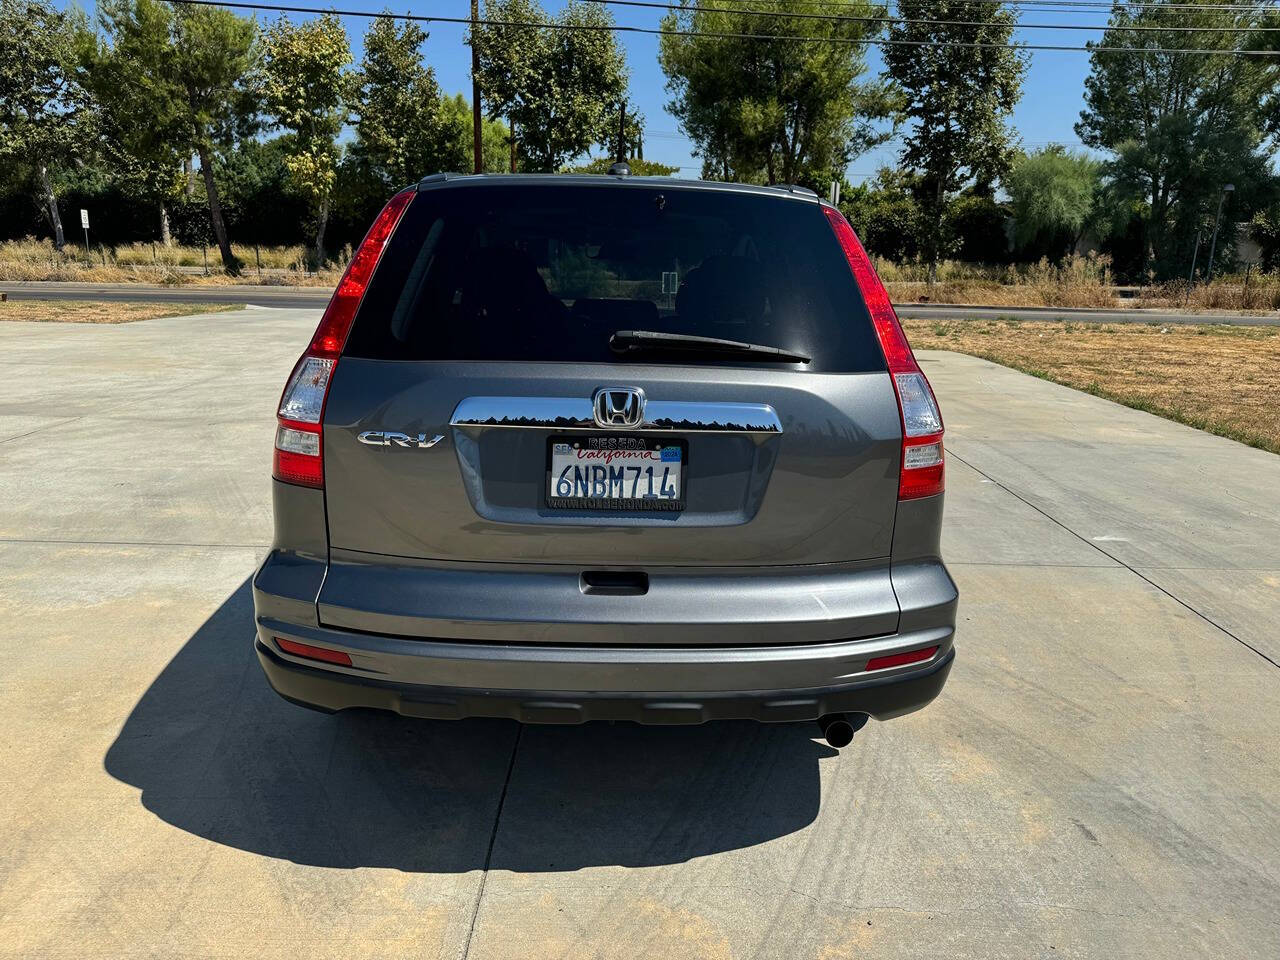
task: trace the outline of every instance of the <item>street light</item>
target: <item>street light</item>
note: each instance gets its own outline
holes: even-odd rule
[[[1206,283],[1211,282],[1216,242],[1222,210],[1226,197],[1235,190],[1234,184],[1229,183],[1224,185],[1222,194],[1219,201],[1211,243],[1206,275]]]

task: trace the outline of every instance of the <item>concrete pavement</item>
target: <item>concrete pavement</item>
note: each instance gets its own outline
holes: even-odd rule
[[[164,956],[541,958],[546,957],[1274,957],[1280,950],[1280,538],[1280,458],[960,355],[921,354],[947,418],[950,459],[944,553],[962,591],[957,664],[941,698],[922,713],[866,729],[839,755],[816,741],[810,726],[520,728],[504,722],[425,723],[373,716],[324,717],[283,703],[268,690],[252,655],[248,578],[270,535],[269,468],[274,402],[317,312],[253,309],[215,318],[172,318],[115,326],[0,323],[0,722],[0,954],[35,958]]]
[[[87,299],[123,302],[194,302],[233,303],[288,308],[323,307],[332,292],[328,288],[275,285],[168,286],[125,283],[25,282],[0,282],[0,290],[14,299]],[[924,319],[987,319],[999,317],[1027,320],[1069,319],[1076,322],[1119,323],[1216,323],[1273,326],[1280,325],[1280,314],[1189,313],[1161,310],[1025,307],[990,307],[946,304],[906,304],[895,305],[900,317]]]

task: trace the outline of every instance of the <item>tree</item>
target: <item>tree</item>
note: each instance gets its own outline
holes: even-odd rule
[[[38,184],[39,192],[58,250],[64,246],[65,238],[50,168],[69,163],[78,139],[90,135],[81,129],[83,114],[77,107],[80,96],[74,77],[76,35],[85,28],[77,13],[56,10],[42,0],[0,0],[0,48],[5,52],[0,59],[0,160],[7,164],[32,163]]]
[[[919,247],[921,211],[917,196],[920,191],[920,178],[916,174],[882,166],[874,180],[842,192],[840,206],[868,251],[896,262],[916,260],[921,255]]]
[[[1069,252],[1079,240],[1089,222],[1100,183],[1101,163],[1081,151],[1070,151],[1061,145],[1053,144],[1041,150],[1016,157],[1003,181],[1010,200],[1014,220],[1016,244],[1023,248],[1036,247],[1057,257]]]
[[[86,32],[79,52],[80,84],[90,92],[102,149],[125,191],[158,210],[161,239],[167,247],[171,242],[170,206],[179,189],[184,145],[190,142],[175,90],[161,73],[153,73],[150,67],[164,63],[171,48],[172,15],[169,8],[156,3],[133,4],[127,0],[102,0],[97,7],[102,37]]]
[[[433,68],[424,64],[421,49],[429,35],[414,22],[375,19],[364,36],[364,56],[357,76],[356,119],[357,139],[351,150],[367,159],[370,167],[390,190],[442,170],[467,168],[452,157],[450,139],[457,134],[450,126],[454,115],[446,113]]]
[[[259,57],[255,23],[221,8],[183,6],[174,11],[174,43],[170,62],[161,66],[177,87],[190,145],[199,158],[209,206],[210,218],[225,270],[238,273],[240,265],[231,250],[214,176],[213,153],[215,146],[227,147],[252,132],[257,114],[257,100],[247,81],[255,69]],[[136,0],[139,4],[152,0]]]
[[[610,30],[614,21],[605,7],[582,0],[568,0],[554,19],[549,17],[535,0],[485,0],[485,20],[496,22],[476,27],[469,39],[478,52],[480,86],[490,117],[505,117],[517,142],[521,169],[552,173],[608,135],[608,126],[624,96],[627,83],[625,59]],[[510,26],[502,23],[538,24],[542,27]]]
[[[1248,218],[1270,194],[1275,179],[1268,166],[1276,142],[1267,136],[1274,115],[1274,94],[1280,74],[1274,58],[1240,57],[1228,52],[1248,42],[1232,32],[1170,33],[1137,30],[1168,23],[1169,12],[1150,5],[1117,3],[1099,46],[1126,47],[1140,52],[1094,53],[1085,86],[1085,106],[1075,130],[1085,143],[1111,154],[1105,170],[1117,209],[1132,210],[1141,249],[1133,259],[1143,271],[1166,277],[1183,275],[1190,262],[1197,231],[1210,225],[1224,184],[1233,183],[1236,189],[1223,220],[1230,238],[1236,220]],[[1217,9],[1177,10],[1180,26],[1249,30],[1261,23],[1259,12],[1234,5]],[[1221,56],[1154,52],[1187,47],[1223,49]]]
[[[212,229],[226,270],[237,273],[240,265],[231,250],[214,173],[214,149],[228,147],[252,132],[257,116],[257,104],[247,81],[257,61],[256,24],[223,9],[201,6],[175,6],[153,0],[116,0],[100,24],[112,50],[128,50],[128,56],[115,60],[113,82],[135,87],[149,100],[142,122],[155,115],[167,119],[157,133],[156,154],[145,151],[150,158],[159,154],[161,140],[185,160],[194,153],[199,156]],[[134,146],[145,141],[145,133],[138,133]]]
[[[696,8],[673,11],[663,19],[659,59],[673,97],[668,106],[696,147],[695,154],[703,158],[703,176],[723,180],[776,183],[802,183],[825,191],[827,181],[840,175],[851,159],[888,136],[874,131],[873,122],[890,114],[896,103],[883,83],[860,80],[866,70],[864,41],[879,33],[879,24],[852,19],[825,19],[800,16],[815,13],[870,18],[884,15],[884,8],[867,2],[827,2],[823,0],[777,0],[768,8],[775,16],[761,17],[748,11],[699,6],[692,0],[680,1]],[[712,34],[751,34],[749,40]]]
[[[640,158],[631,158],[627,161],[632,176],[670,176],[678,172],[680,168]],[[605,155],[565,170],[566,173],[603,175],[608,173],[609,168],[617,161],[614,155]]]
[[[441,126],[448,144],[440,164],[441,170],[467,172],[473,169],[472,106],[460,92],[451,97],[443,97],[441,108]],[[488,173],[499,173],[509,169],[509,160],[511,135],[508,126],[502,120],[486,118],[482,122],[482,171]]]
[[[1019,98],[1027,61],[1024,53],[1011,43],[1017,15],[1002,3],[985,0],[900,0],[897,7],[900,20],[890,25],[888,35],[894,44],[883,51],[888,74],[904,95],[903,114],[912,123],[902,148],[901,163],[923,179],[921,252],[929,265],[929,282],[935,282],[938,261],[955,240],[948,209],[956,193],[968,182],[991,185],[1007,170],[1012,154],[1012,136],[1006,121]],[[977,23],[973,26],[957,26],[957,21]]]
[[[293,133],[293,150],[286,160],[286,167],[296,188],[311,201],[315,214],[315,246],[317,263],[325,260],[324,239],[338,160],[337,137],[345,123],[353,81],[345,70],[353,60],[344,27],[334,14],[325,14],[297,26],[283,16],[264,31],[262,68],[260,76],[262,101],[275,125]]]

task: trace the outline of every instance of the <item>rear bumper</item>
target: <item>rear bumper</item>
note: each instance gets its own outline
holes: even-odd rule
[[[326,633],[326,648],[352,650],[329,630],[299,632],[295,629],[281,634],[270,630],[256,642],[256,652],[272,688],[286,700],[327,711],[355,708],[383,709],[407,716],[443,719],[498,717],[533,723],[579,723],[596,719],[625,720],[656,724],[692,724],[714,719],[811,720],[828,713],[859,712],[884,720],[922,708],[939,694],[954,660],[950,628],[866,641],[800,647],[679,649],[497,647],[414,642],[426,676],[436,671],[439,681],[415,683],[366,670],[318,665],[283,653],[270,638],[279,635],[316,645]],[[937,645],[940,650],[924,665],[861,673],[867,658],[887,649],[902,650]],[[800,675],[829,678],[821,685],[792,685]],[[356,635],[348,638],[356,643],[374,638]],[[471,682],[484,679],[501,681],[496,684]]]

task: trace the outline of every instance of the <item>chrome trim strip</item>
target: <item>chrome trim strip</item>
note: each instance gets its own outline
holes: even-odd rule
[[[603,428],[596,424],[591,399],[584,397],[469,397],[463,399],[453,411],[451,426],[458,428],[526,428],[600,432]],[[655,432],[771,434],[782,434],[782,426],[776,411],[771,405],[750,403],[672,401],[649,400],[645,406],[643,423],[632,430]]]

